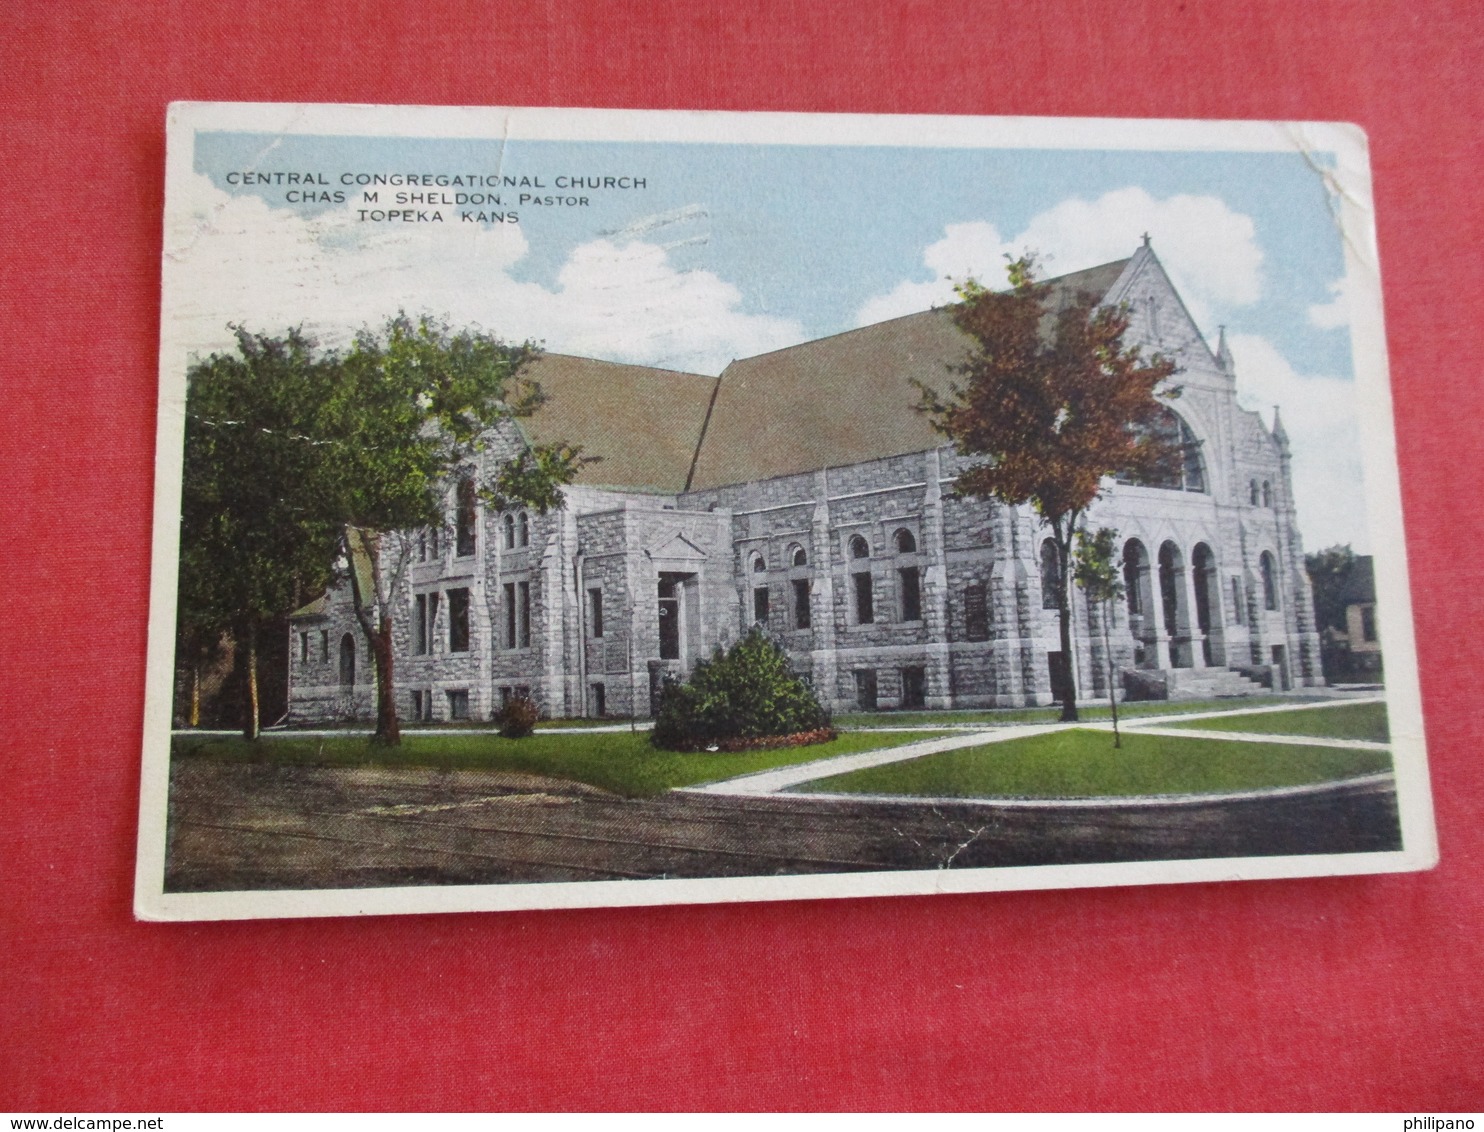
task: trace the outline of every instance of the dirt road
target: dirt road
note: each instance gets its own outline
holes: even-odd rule
[[[1387,850],[1400,847],[1394,794],[1389,784],[1354,786],[1302,797],[1168,806],[1114,805],[1089,809],[1029,809],[982,803],[925,804],[814,799],[806,796],[736,798],[674,792],[651,799],[626,799],[577,783],[506,773],[408,768],[307,768],[177,759],[172,776],[166,889],[172,891],[361,887],[671,877],[742,876]]]

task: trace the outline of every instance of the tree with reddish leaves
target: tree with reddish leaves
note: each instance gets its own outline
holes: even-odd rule
[[[981,458],[957,476],[955,493],[1014,506],[1029,504],[1049,529],[1057,554],[1057,598],[1062,656],[1072,657],[1072,621],[1069,585],[1075,533],[1088,507],[1099,497],[1108,476],[1153,480],[1179,467],[1181,448],[1163,438],[1159,426],[1164,402],[1179,393],[1166,385],[1177,370],[1173,361],[1158,355],[1147,358],[1123,341],[1130,322],[1125,308],[1100,305],[1100,296],[1085,292],[1065,298],[1052,309],[1053,287],[1036,279],[1034,256],[1027,255],[1009,264],[1010,290],[992,292],[971,278],[955,289],[961,301],[949,308],[952,319],[974,344],[968,360],[954,369],[945,394],[919,382],[920,408],[962,456]],[[1061,720],[1077,721],[1075,666],[1067,663]]]

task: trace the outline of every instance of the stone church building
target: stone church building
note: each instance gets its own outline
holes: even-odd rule
[[[447,529],[415,533],[394,621],[399,712],[407,719],[486,719],[510,697],[527,691],[549,716],[649,715],[661,680],[733,643],[754,623],[767,627],[830,709],[969,708],[1050,704],[1074,670],[1079,699],[1108,695],[1101,615],[1076,594],[1073,656],[1060,652],[1051,543],[1030,509],[952,495],[954,476],[966,464],[916,410],[915,379],[940,386],[970,345],[945,311],[926,311],[731,363],[719,378],[547,353],[534,371],[549,400],[531,419],[503,427],[484,458],[496,462],[527,441],[567,440],[594,457],[551,514],[487,509],[468,484],[451,488]],[[1234,364],[1223,340],[1209,349],[1147,241],[1130,258],[1051,280],[1053,304],[1085,291],[1130,309],[1128,341],[1175,358],[1180,368],[1166,426],[1187,445],[1183,469],[1159,484],[1110,483],[1087,521],[1118,529],[1128,591],[1108,626],[1120,695],[1194,698],[1323,683],[1313,607],[1294,507],[1287,435],[1236,404]],[[342,585],[291,617],[289,709],[294,721],[374,717],[374,668]]]

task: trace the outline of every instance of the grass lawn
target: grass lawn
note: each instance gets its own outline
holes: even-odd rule
[[[896,711],[847,713],[834,716],[836,726],[854,728],[966,724],[1012,724],[1054,722],[1060,718],[1060,706],[1035,707],[957,711]],[[1269,695],[1186,701],[1140,701],[1119,704],[1119,719],[1162,715],[1170,715],[1301,702],[1322,698]],[[1106,701],[1087,700],[1078,703],[1079,717],[1085,721],[1107,721],[1112,717]]]
[[[1389,742],[1389,734],[1386,707],[1383,703],[1343,704],[1330,707],[1202,720],[1194,722],[1190,726],[1208,730],[1237,731],[1258,734],[1285,734]]]
[[[954,797],[1073,797],[1220,792],[1329,781],[1390,769],[1390,757],[1383,752],[1217,740],[1194,740],[1142,731],[1124,736],[1122,749],[1115,749],[1110,733],[1072,729],[937,754],[810,782],[798,790],[870,794],[897,794]]]
[[[632,721],[628,717],[605,716],[601,717],[579,717],[544,719],[536,723],[536,730],[555,730],[621,726],[629,727]],[[496,723],[488,726],[498,726]],[[642,721],[647,724],[649,720]]]
[[[650,796],[674,787],[719,780],[754,771],[891,746],[931,737],[933,733],[847,733],[828,743],[775,750],[734,753],[680,753],[660,751],[650,745],[647,733],[538,734],[519,740],[457,732],[423,733],[408,731],[397,748],[372,747],[365,735],[324,738],[266,735],[254,744],[240,738],[175,736],[172,746],[172,757],[222,759],[249,762],[318,766],[428,766],[465,769],[475,768],[533,773],[582,782],[628,796]]]

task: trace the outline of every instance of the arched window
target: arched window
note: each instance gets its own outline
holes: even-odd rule
[[[502,521],[503,535],[503,541],[505,549],[513,549],[515,546],[515,520],[513,514],[507,513],[503,517]]]
[[[911,553],[916,551],[916,541],[911,531],[905,528],[899,528],[894,535],[894,541],[898,553]]]
[[[356,652],[355,640],[352,634],[346,633],[340,643],[339,668],[339,679],[342,687],[352,687],[355,682]]]
[[[1203,493],[1207,491],[1206,476],[1201,451],[1201,442],[1181,417],[1169,408],[1161,407],[1155,421],[1149,431],[1154,438],[1176,450],[1176,455],[1167,466],[1147,476],[1121,475],[1116,478],[1121,482],[1142,486]]]
[[[1262,506],[1271,508],[1272,504],[1272,499],[1271,486],[1269,481],[1264,481],[1262,485]]]
[[[1260,490],[1258,481],[1255,479],[1250,480],[1250,505],[1254,506],[1258,506],[1260,501]]]
[[[803,546],[795,544],[791,550],[789,559],[793,567],[803,567],[808,565],[807,554]]]
[[[864,537],[860,535],[855,535],[850,539],[849,544],[851,557],[855,559],[863,559],[869,557],[869,546]]]
[[[1265,610],[1275,611],[1279,609],[1276,561],[1270,552],[1264,551],[1260,557],[1260,567],[1262,579]]]
[[[753,573],[763,573],[766,569],[765,559],[761,553],[754,551],[749,558],[750,568]]]
[[[1042,594],[1042,604],[1044,609],[1058,609],[1061,584],[1058,553],[1054,541],[1049,538],[1043,541],[1040,550],[1040,563]]]
[[[530,523],[528,514],[523,511],[519,514],[518,521],[518,547],[528,547],[530,540]]]

